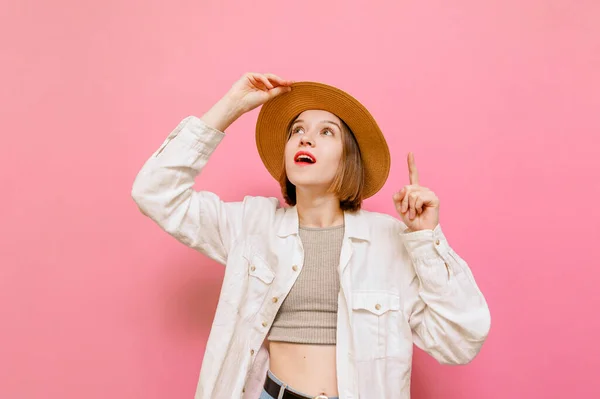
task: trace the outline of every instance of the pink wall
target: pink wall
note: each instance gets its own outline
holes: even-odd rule
[[[139,213],[129,193],[137,170],[185,115],[201,115],[244,71],[273,72],[293,80],[319,80],[348,90],[370,107],[389,140],[393,158],[391,177],[378,197],[368,201],[365,208],[393,214],[391,194],[408,181],[405,154],[414,150],[422,184],[434,190],[442,200],[441,221],[453,247],[469,262],[492,310],[492,332],[479,357],[466,367],[441,366],[420,351],[415,354],[413,398],[600,398],[599,294],[599,233],[600,31],[600,3],[596,0],[412,1],[394,2],[366,9],[358,3],[322,1],[284,2],[185,1],[171,7],[160,1],[44,2],[20,0],[1,5],[0,118],[4,143],[0,148],[1,191],[0,202],[0,399],[192,398],[224,270],[174,240]],[[278,195],[277,187],[261,164],[253,140],[257,109],[234,124],[199,183],[230,201],[247,194]]]

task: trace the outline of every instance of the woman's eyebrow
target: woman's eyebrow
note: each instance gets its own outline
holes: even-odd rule
[[[327,123],[332,124],[338,127],[338,128],[341,132],[341,128],[339,124],[335,122],[328,120],[323,120],[319,123]],[[292,126],[296,124],[297,123],[302,123],[305,121],[303,120],[299,119],[295,121]]]

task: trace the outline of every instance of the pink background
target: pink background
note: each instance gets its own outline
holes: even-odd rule
[[[336,85],[352,93],[370,109],[389,139],[393,160],[390,178],[378,196],[366,202],[366,209],[393,214],[392,193],[408,182],[405,154],[414,151],[422,182],[441,198],[441,223],[453,247],[468,261],[492,311],[492,331],[480,355],[467,367],[442,366],[419,350],[414,357],[413,398],[600,398],[599,295],[599,238],[600,26],[600,2],[593,0],[397,1],[365,7],[365,2],[185,1],[169,6],[160,1],[50,2],[15,0],[1,6],[0,110],[3,144],[0,148],[1,187],[0,206],[0,399],[192,398],[224,270],[170,237],[139,212],[130,195],[133,179],[144,162],[185,115],[202,115],[245,71],[272,72],[293,80],[316,80]],[[217,191],[225,200],[239,200],[244,194],[279,195],[277,186],[262,166],[253,142],[257,109],[234,123],[196,187]]]

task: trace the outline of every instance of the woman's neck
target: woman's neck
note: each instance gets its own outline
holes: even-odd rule
[[[309,197],[305,195],[301,195],[297,194],[297,203],[296,203],[299,219],[300,226],[307,227],[315,227],[319,228],[336,226],[344,224],[344,213],[340,207],[339,200],[334,195],[330,194],[322,196],[313,196]]]

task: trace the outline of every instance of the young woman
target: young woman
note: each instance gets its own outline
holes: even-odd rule
[[[355,98],[336,88],[316,82],[291,82],[271,74],[247,73],[233,85],[226,95],[201,117],[187,116],[143,165],[133,185],[132,195],[141,211],[178,240],[226,266],[225,275],[200,374],[195,399],[271,398],[409,399],[413,342],[443,364],[466,364],[479,352],[490,328],[490,312],[466,262],[450,246],[439,225],[439,200],[432,190],[420,185],[413,155],[408,156],[409,183],[392,196],[399,217],[361,210],[362,200],[375,194],[386,182],[391,158],[384,136],[370,113]],[[228,126],[243,114],[263,104],[256,126],[256,141],[261,159],[272,176],[279,182],[287,208],[274,198],[246,196],[241,202],[224,202],[213,192],[193,190],[195,180],[222,139]]]

